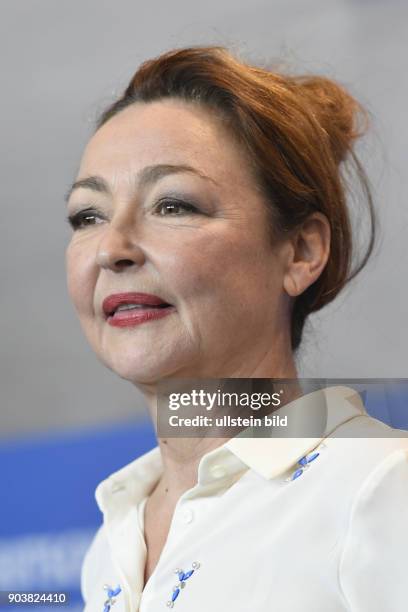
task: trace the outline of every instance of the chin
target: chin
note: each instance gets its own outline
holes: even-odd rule
[[[150,385],[159,383],[162,380],[169,377],[176,377],[179,370],[176,366],[178,360],[172,354],[171,358],[164,358],[160,353],[153,355],[150,351],[149,354],[142,352],[138,354],[133,353],[125,355],[121,355],[99,356],[102,363],[121,378],[136,385]]]
[[[109,369],[115,373],[121,378],[135,384],[154,384],[166,378],[185,377],[187,371],[194,377],[191,371],[197,356],[197,347],[190,339],[186,333],[181,333],[177,329],[177,333],[157,334],[156,330],[146,327],[134,333],[112,335],[108,333],[101,333],[100,329],[94,328],[87,333],[88,340],[99,360]]]

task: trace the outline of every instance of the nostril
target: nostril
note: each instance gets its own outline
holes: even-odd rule
[[[125,268],[135,264],[135,262],[129,259],[121,259],[115,262],[115,266],[118,268]]]
[[[133,265],[142,266],[145,262],[145,256],[143,250],[135,245],[131,247],[118,244],[108,244],[100,244],[96,256],[96,261],[99,266],[103,268],[119,271],[127,268]]]

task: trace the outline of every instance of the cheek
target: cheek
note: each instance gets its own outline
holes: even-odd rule
[[[157,262],[169,287],[182,302],[191,299],[199,300],[199,303],[209,307],[216,302],[231,305],[233,300],[237,306],[252,301],[254,289],[261,291],[270,284],[271,259],[264,246],[260,245],[260,240],[238,232],[215,231],[209,232],[196,231],[194,236],[175,241],[171,240],[166,244],[162,243],[163,249]]]
[[[76,309],[80,313],[85,313],[92,307],[94,290],[96,279],[95,270],[95,266],[89,254],[89,251],[84,244],[73,241],[68,246],[66,252],[67,287],[71,299]]]

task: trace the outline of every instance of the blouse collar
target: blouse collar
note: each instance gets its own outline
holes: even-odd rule
[[[197,492],[204,487],[215,492],[227,487],[245,471],[250,469],[266,479],[272,479],[287,471],[301,458],[317,446],[343,424],[358,416],[367,415],[360,394],[353,389],[342,385],[323,389],[307,394],[287,404],[272,414],[282,417],[288,415],[289,432],[286,428],[285,437],[278,437],[273,434],[265,438],[236,436],[217,448],[207,453],[201,458],[198,468],[198,483],[191,491]],[[117,515],[127,512],[129,507],[136,504],[150,494],[162,472],[162,463],[159,448],[155,448],[117,471],[99,484],[95,492],[95,497],[101,512]],[[310,436],[304,437],[309,430]]]

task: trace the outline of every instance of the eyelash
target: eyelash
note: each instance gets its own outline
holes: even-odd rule
[[[83,221],[87,218],[91,217],[95,218],[97,215],[103,218],[102,214],[96,210],[92,208],[88,208],[82,210],[78,212],[67,216],[66,219],[69,224],[74,231],[78,229],[82,229],[88,225],[95,225],[93,224],[87,224],[83,225]]]
[[[200,212],[195,206],[189,203],[178,200],[168,199],[168,198],[158,202],[155,206],[153,210],[162,210],[162,205],[170,205],[183,208],[185,212],[184,214],[196,214]],[[179,216],[177,212],[175,216]],[[166,216],[165,214],[160,216]]]
[[[90,225],[94,225],[97,223],[83,224],[83,223],[86,218],[95,218],[98,216],[103,219],[105,219],[104,214],[93,208],[88,208],[67,216],[66,219],[74,231],[81,229]],[[163,210],[163,206],[169,206],[178,207],[184,209],[184,213],[176,213],[173,215],[167,215],[158,213],[159,216],[180,216],[186,214],[196,214],[200,212],[195,206],[189,203],[180,201],[178,200],[166,199],[158,202],[154,207],[154,211]]]

